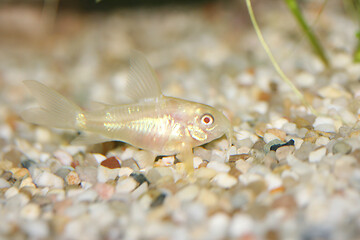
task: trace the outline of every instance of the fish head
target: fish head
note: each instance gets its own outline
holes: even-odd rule
[[[195,140],[197,146],[210,142],[215,139],[222,137],[224,135],[226,136],[230,144],[232,136],[232,129],[230,120],[220,111],[210,106],[203,104],[196,104],[196,107],[194,108],[192,120],[190,120],[187,126],[188,131],[193,140]]]

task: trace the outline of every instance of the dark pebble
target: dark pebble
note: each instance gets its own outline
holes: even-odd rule
[[[21,165],[24,169],[25,168],[29,170],[31,167],[36,165],[37,163],[35,161],[28,159],[24,160],[21,161]]]
[[[162,193],[158,195],[153,201],[150,206],[152,207],[156,207],[162,205],[166,197],[166,194]]]
[[[146,183],[150,184],[149,180],[142,174],[140,173],[136,173],[134,172],[129,175],[134,178],[139,184],[140,185],[145,182],[148,182]]]
[[[293,139],[292,139],[287,142],[283,144],[277,144],[273,145],[270,147],[270,151],[275,151],[279,148],[283,146],[294,146],[295,143]]]

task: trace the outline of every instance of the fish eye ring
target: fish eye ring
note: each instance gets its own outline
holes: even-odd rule
[[[201,117],[201,123],[208,126],[209,125],[211,125],[214,121],[214,117],[210,114],[207,113],[205,114]]]

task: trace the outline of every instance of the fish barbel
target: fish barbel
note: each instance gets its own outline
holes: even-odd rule
[[[192,148],[204,144],[221,137],[225,134],[230,142],[232,131],[230,122],[224,114],[210,106],[203,104],[163,95],[157,78],[154,71],[143,55],[135,51],[130,60],[130,69],[125,93],[134,101],[130,104],[116,105],[103,105],[102,109],[94,111],[86,111],[54,90],[36,81],[29,80],[24,82],[38,102],[41,107],[28,109],[21,113],[22,118],[28,122],[45,126],[66,129],[73,129],[81,132],[80,136],[74,139],[72,143],[77,144],[94,144],[109,141],[122,141],[142,149],[150,151],[158,155],[171,155],[180,154],[180,158],[192,166]]]

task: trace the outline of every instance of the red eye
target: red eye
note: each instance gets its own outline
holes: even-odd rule
[[[214,121],[214,119],[212,115],[208,114],[204,114],[201,118],[201,122],[206,125],[211,125]]]

